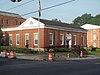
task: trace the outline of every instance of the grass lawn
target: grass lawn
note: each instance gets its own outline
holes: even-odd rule
[[[88,53],[91,55],[93,55],[100,56],[100,48],[97,48],[96,51],[90,51],[89,49]]]

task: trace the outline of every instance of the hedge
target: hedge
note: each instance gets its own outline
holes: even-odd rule
[[[8,51],[6,52],[10,52],[12,50],[17,53],[23,53],[27,54],[32,53],[36,53],[38,52],[27,48],[21,48],[15,47],[11,46],[13,47],[9,46],[1,46],[1,51],[6,50]]]
[[[53,52],[69,52],[71,50],[68,48],[55,48],[54,47]]]

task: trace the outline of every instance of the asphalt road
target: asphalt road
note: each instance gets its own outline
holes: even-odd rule
[[[25,60],[11,59],[5,58],[7,59],[1,58],[0,59],[0,75],[100,75],[100,59],[84,60],[77,60],[61,61],[55,61],[51,62],[45,61],[31,61]]]

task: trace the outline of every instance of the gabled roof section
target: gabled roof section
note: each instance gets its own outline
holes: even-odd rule
[[[18,14],[14,13],[7,12],[1,11],[0,11],[0,15],[7,16],[15,17],[20,18],[22,17]]]
[[[29,18],[18,27],[21,28],[26,28],[35,27],[33,28],[37,27],[38,29],[38,24],[39,24],[38,20],[35,19],[31,17]],[[40,21],[40,26],[44,26],[45,25],[41,22]]]
[[[84,29],[79,26],[76,26],[72,24],[65,23],[59,22],[49,21],[51,20],[40,19],[40,22],[44,23],[46,25],[58,26],[71,28],[80,29]],[[33,18],[37,20],[39,19],[37,18]]]

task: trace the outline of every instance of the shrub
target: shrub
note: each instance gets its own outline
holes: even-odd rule
[[[10,46],[1,46],[1,51],[6,50],[8,51],[6,52],[10,52],[11,49],[14,49]]]
[[[59,52],[69,52],[71,50],[68,48],[54,48],[54,50],[52,51]]]
[[[27,54],[32,53],[36,53],[36,51],[26,48],[20,48],[12,46],[13,47],[9,46],[1,46],[1,49],[2,51],[6,49],[8,53],[9,52],[11,51],[9,50],[12,50],[16,52],[17,53],[23,53]]]

